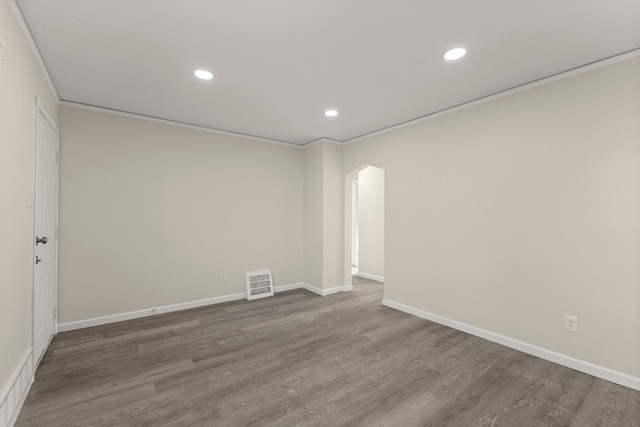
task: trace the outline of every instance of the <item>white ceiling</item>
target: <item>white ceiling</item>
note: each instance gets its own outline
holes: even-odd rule
[[[16,0],[61,100],[301,145],[322,138],[345,141],[565,71],[640,48],[640,0],[55,0]],[[458,46],[467,47],[468,56],[448,64],[441,58],[445,50]],[[210,82],[194,78],[196,68],[206,68],[216,76]],[[323,111],[331,108],[339,111],[338,117],[326,118]]]

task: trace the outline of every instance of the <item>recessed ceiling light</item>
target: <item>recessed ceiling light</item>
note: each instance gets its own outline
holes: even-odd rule
[[[204,70],[203,70],[200,69],[195,71],[195,76],[201,79],[206,80],[210,80],[213,78],[213,74],[211,72]]]
[[[338,112],[335,110],[327,110],[326,112],[325,110],[325,115],[329,117],[334,117],[338,115]]]
[[[454,48],[447,51],[443,56],[444,59],[450,61],[458,59],[462,57],[466,54],[466,49],[461,47],[457,47],[459,48]]]

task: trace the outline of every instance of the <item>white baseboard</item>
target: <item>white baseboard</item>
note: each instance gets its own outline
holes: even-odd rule
[[[58,332],[62,332],[85,328],[134,319],[160,314],[172,312],[216,304],[243,299],[245,298],[245,293],[237,293],[228,295],[187,302],[164,306],[98,317],[69,322],[58,324]],[[276,293],[295,289],[304,288],[304,283],[295,283],[292,284],[273,287]]]
[[[325,296],[341,292],[352,291],[354,286],[350,285],[341,285],[343,286],[338,286],[333,288],[323,289],[322,294],[322,296]]]
[[[243,299],[245,299],[245,293],[239,293],[222,296],[158,307],[86,319],[57,324],[58,332],[62,332],[85,328],[134,319],[160,314],[178,311]],[[348,285],[322,290],[313,286],[301,282],[292,284],[277,286],[273,288],[276,293],[291,290],[303,288],[308,290],[321,296],[329,295],[334,293],[353,290],[353,285]]]
[[[306,283],[302,283],[302,287],[318,295],[322,296],[326,296],[341,292],[350,291],[354,290],[352,285],[346,285],[325,289],[320,289],[314,286],[310,285]]]
[[[591,363],[524,342],[505,336],[444,317],[437,315],[412,307],[383,298],[383,305],[428,320],[450,327],[523,352],[570,368],[609,381],[616,383],[635,390],[640,390],[640,378]]]
[[[352,284],[348,284],[350,285],[344,285],[341,287],[343,292],[353,291],[354,288]]]
[[[58,331],[62,332],[90,327],[145,317],[160,314],[172,312],[216,304],[243,299],[246,295],[243,293],[229,295],[175,304],[116,314],[58,324]]]
[[[372,280],[380,282],[384,282],[384,277],[366,273],[359,271],[356,275],[356,276]]]
[[[33,361],[33,355],[32,348],[29,348],[25,354],[7,383],[0,393],[0,427],[12,427],[15,423],[29,391],[34,380]]]
[[[299,283],[291,284],[289,285],[277,286],[273,289],[276,293],[290,290],[299,289],[305,289],[310,291],[316,294],[321,296],[325,296],[340,292],[351,291],[353,290],[353,285],[345,285],[327,289],[322,290],[314,286],[301,282]]]
[[[305,289],[314,293],[318,295],[323,296],[323,290],[316,287],[306,283],[303,283],[302,286]]]
[[[274,287],[274,291],[275,293],[287,291],[291,290],[300,289],[304,287],[304,285],[302,282],[298,282],[300,283],[296,283],[287,285],[276,286]]]

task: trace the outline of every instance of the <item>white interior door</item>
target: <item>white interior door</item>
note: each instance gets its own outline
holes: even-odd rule
[[[36,156],[35,218],[35,233],[36,237],[33,306],[33,339],[34,359],[37,365],[45,352],[56,331],[57,279],[57,235],[58,199],[58,130],[54,123],[38,101]]]

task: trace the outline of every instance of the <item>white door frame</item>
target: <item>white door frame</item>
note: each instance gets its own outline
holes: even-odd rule
[[[344,247],[343,282],[347,285],[352,284],[352,256],[354,241],[353,235],[354,231],[354,220],[353,218],[354,210],[360,210],[359,206],[356,208],[353,207],[354,191],[360,192],[361,187],[359,181],[357,191],[354,187],[353,180],[358,178],[360,172],[370,166],[385,170],[382,166],[367,163],[361,165],[350,172],[346,174],[344,181]],[[367,277],[376,280],[381,280],[381,278],[372,275]],[[385,228],[384,232],[386,237],[387,230]],[[386,212],[386,198],[384,208]],[[384,257],[386,263],[386,250]],[[386,185],[386,176],[385,178],[385,187]],[[358,276],[362,273],[359,271]],[[360,258],[358,262],[360,265]]]
[[[34,184],[36,190],[32,193],[34,210],[33,256],[34,262],[32,297],[32,331],[31,335],[32,347],[34,354],[33,360],[35,369],[45,353],[50,341],[46,343],[41,353],[36,355],[36,329],[39,325],[36,324],[36,306],[37,266],[35,261],[37,256],[36,241],[35,243],[37,233],[39,209],[37,201],[38,199],[38,187],[37,189],[39,160],[38,149],[41,142],[39,139],[39,132],[41,124],[41,118],[42,116],[55,132],[56,136],[55,140],[56,148],[55,181],[56,186],[55,197],[56,202],[55,223],[55,235],[48,237],[47,245],[52,244],[56,262],[54,266],[54,271],[53,296],[52,300],[53,306],[53,334],[51,338],[56,335],[58,331],[57,318],[57,283],[58,265],[57,261],[58,257],[58,186],[59,166],[58,162],[59,144],[59,131],[54,121],[48,113],[38,97],[37,101],[36,120],[36,150],[35,155],[36,159],[35,176]]]
[[[352,234],[352,267],[358,267],[358,242],[359,244],[358,235],[359,220],[358,213],[359,204],[358,198],[358,194],[359,182],[356,176],[352,181],[353,182],[352,189]]]

